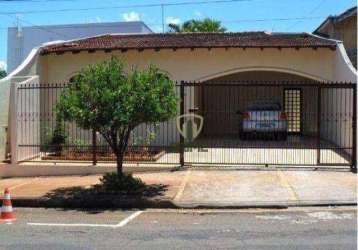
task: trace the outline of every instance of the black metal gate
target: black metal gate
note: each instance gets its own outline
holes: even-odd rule
[[[204,124],[200,135],[192,141],[185,141],[184,160],[187,164],[239,165],[285,165],[308,166],[320,165],[343,166],[355,166],[356,158],[356,83],[323,83],[314,81],[300,82],[229,82],[209,81],[207,82],[182,82],[183,88],[184,103],[181,112],[182,114],[193,113],[203,117]],[[255,104],[257,109],[265,109],[264,105],[268,106],[266,111],[255,111]],[[275,111],[270,111],[270,106],[275,105]]]

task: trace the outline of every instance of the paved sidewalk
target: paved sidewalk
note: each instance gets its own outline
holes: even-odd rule
[[[76,187],[88,187],[100,183],[99,179],[103,176],[101,175],[92,175],[88,176],[76,176],[54,177],[19,178],[0,179],[0,191],[8,187],[13,198],[21,197],[40,198],[57,189]],[[162,184],[166,186],[166,189],[164,194],[165,198],[173,199],[177,192],[185,175],[185,171],[178,171],[174,172],[160,172],[146,173],[134,174],[135,177],[140,177],[146,184]]]
[[[129,199],[125,206],[162,207],[186,207],[190,208],[199,207],[261,207],[319,205],[340,205],[357,203],[357,175],[349,172],[317,171],[284,171],[276,170],[272,171],[238,170],[198,170],[192,169],[184,171],[166,172],[139,173],[134,175],[148,184],[162,184],[165,188],[161,193],[149,198],[141,197],[139,201]],[[86,188],[99,183],[100,175],[87,176],[46,177],[28,178],[12,178],[0,180],[0,191],[9,186],[13,200],[22,200],[21,205],[26,206],[25,200],[45,199],[57,190],[70,190],[76,187]],[[122,206],[118,203],[111,203],[111,206]],[[106,198],[110,201],[114,196]],[[143,202],[143,198],[151,202]],[[58,202],[56,206],[62,206]]]
[[[234,171],[190,171],[185,180],[183,187],[175,199],[175,204],[182,207],[207,206],[207,207],[266,206],[286,206],[319,205],[351,204],[357,202],[357,175],[347,172],[304,171],[243,171],[238,170]]]

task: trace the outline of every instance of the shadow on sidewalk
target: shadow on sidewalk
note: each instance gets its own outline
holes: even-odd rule
[[[153,184],[151,185],[147,185],[144,189],[139,192],[133,193],[106,193],[101,190],[101,185],[95,185],[87,188],[85,187],[79,187],[61,188],[53,190],[45,195],[41,201],[41,205],[50,208],[60,208],[64,210],[72,209],[86,211],[90,213],[99,213],[106,210],[125,209],[156,207],[156,206],[161,207],[161,204],[166,201],[165,197],[165,193],[168,189],[168,185],[158,184]]]

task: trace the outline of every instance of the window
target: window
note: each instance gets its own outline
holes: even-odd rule
[[[291,133],[300,133],[301,131],[301,89],[285,89],[284,92],[284,98],[285,112],[287,116],[288,124],[288,132]]]

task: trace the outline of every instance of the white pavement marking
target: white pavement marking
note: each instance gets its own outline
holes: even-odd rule
[[[290,216],[282,215],[257,215],[256,218],[267,220],[286,220],[291,218]]]
[[[331,212],[323,211],[321,212],[314,212],[308,213],[308,216],[311,217],[322,220],[338,220],[351,219],[353,218],[353,214],[349,213],[345,213],[337,214]]]
[[[126,218],[116,225],[118,227],[122,227],[129,223],[132,220],[138,216],[142,213],[144,212],[142,211],[138,211],[134,213],[133,214]]]
[[[65,227],[100,227],[113,228],[117,228],[125,226],[127,224],[142,213],[145,211],[137,211],[121,221],[117,224],[113,225],[114,224],[93,224],[79,223],[75,224],[55,223],[27,223],[27,225],[32,226],[46,226]]]
[[[34,226],[48,226],[65,227],[103,227],[116,228],[116,225],[104,224],[71,224],[53,223],[27,223],[27,225]]]

